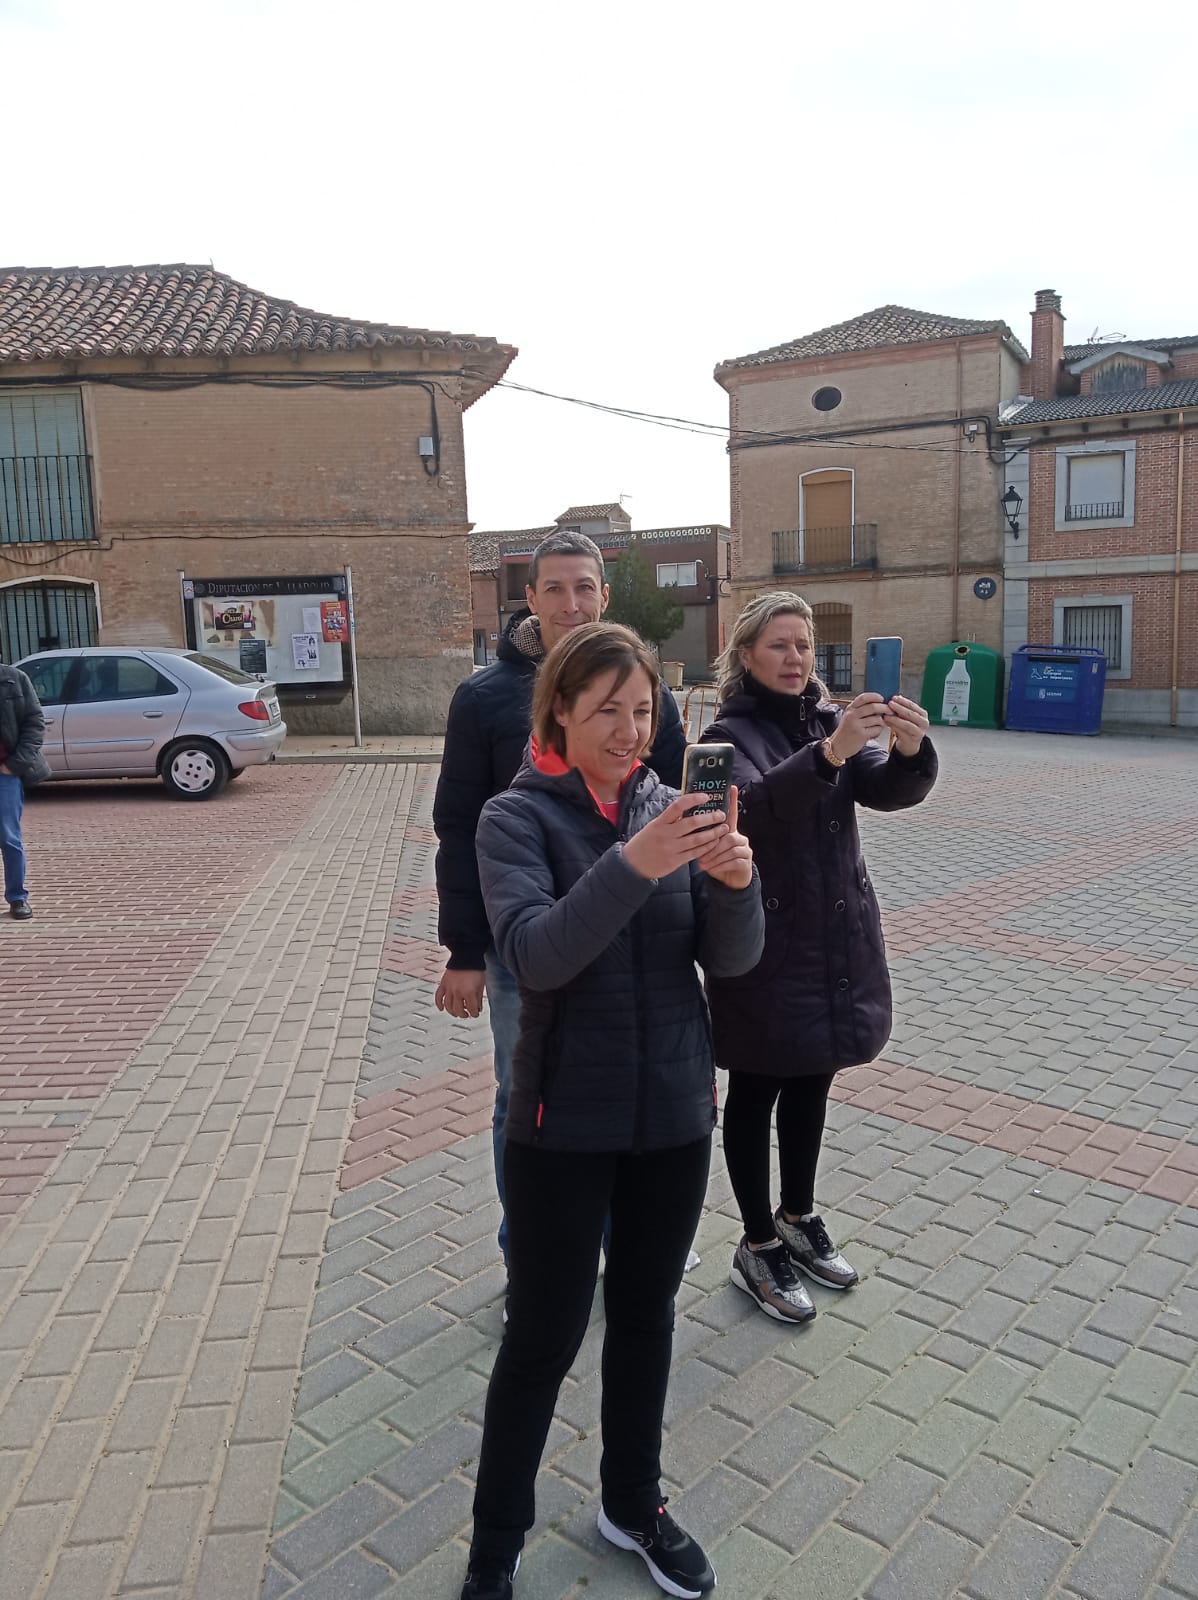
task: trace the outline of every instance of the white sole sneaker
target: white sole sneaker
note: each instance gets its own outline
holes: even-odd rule
[[[601,1505],[598,1515],[598,1529],[601,1535],[616,1547],[636,1553],[643,1559],[655,1583],[665,1592],[681,1600],[699,1600],[706,1591],[693,1587],[686,1587],[669,1577],[655,1564],[650,1555],[636,1540],[612,1523]]]
[[[793,1317],[785,1314],[759,1296],[737,1266],[733,1265],[730,1271],[730,1282],[740,1289],[766,1314],[775,1320],[796,1327],[803,1326],[814,1319],[814,1313],[801,1317]]]

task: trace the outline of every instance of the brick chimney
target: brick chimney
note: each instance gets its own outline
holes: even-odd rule
[[[1060,296],[1050,289],[1036,291],[1034,310],[1032,314],[1031,357],[1031,392],[1033,400],[1047,400],[1056,397],[1064,345],[1064,318],[1062,313]]]

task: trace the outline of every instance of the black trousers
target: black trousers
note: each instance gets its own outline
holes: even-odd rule
[[[796,1216],[813,1212],[816,1171],[825,1123],[827,1099],[833,1075],[806,1076],[790,1078],[731,1071],[723,1115],[723,1144],[728,1173],[750,1244],[766,1244],[776,1237],[770,1188],[770,1143],[775,1103],[780,1167],[782,1209]]]
[[[679,1148],[640,1154],[578,1154],[508,1142],[504,1153],[510,1282],[509,1320],[489,1384],[474,1507],[476,1553],[505,1558],[518,1552],[535,1517],[535,1479],[561,1384],[584,1338],[592,1303],[605,1218],[610,1215],[611,1235],[603,1284],[606,1325],[602,1357],[602,1498],[608,1514],[618,1523],[639,1520],[659,1507],[661,1427],[672,1353],[674,1300],[701,1211],[709,1173],[710,1136]]]

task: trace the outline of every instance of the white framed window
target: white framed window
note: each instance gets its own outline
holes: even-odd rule
[[[1057,531],[1078,527],[1129,527],[1134,526],[1136,445],[1134,441],[1097,441],[1080,445],[1058,447],[1056,454],[1055,526]]]
[[[1083,595],[1054,600],[1054,643],[1063,647],[1099,649],[1107,657],[1107,680],[1128,680],[1131,676],[1132,614],[1133,606],[1132,596],[1102,595]]]
[[[657,587],[662,588],[670,586],[693,587],[697,584],[697,561],[678,563],[657,563]]]

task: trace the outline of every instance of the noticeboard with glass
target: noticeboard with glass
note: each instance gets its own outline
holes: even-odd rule
[[[334,699],[350,691],[349,624],[344,574],[261,577],[183,578],[183,600],[188,646],[239,670],[275,681],[282,699]]]

